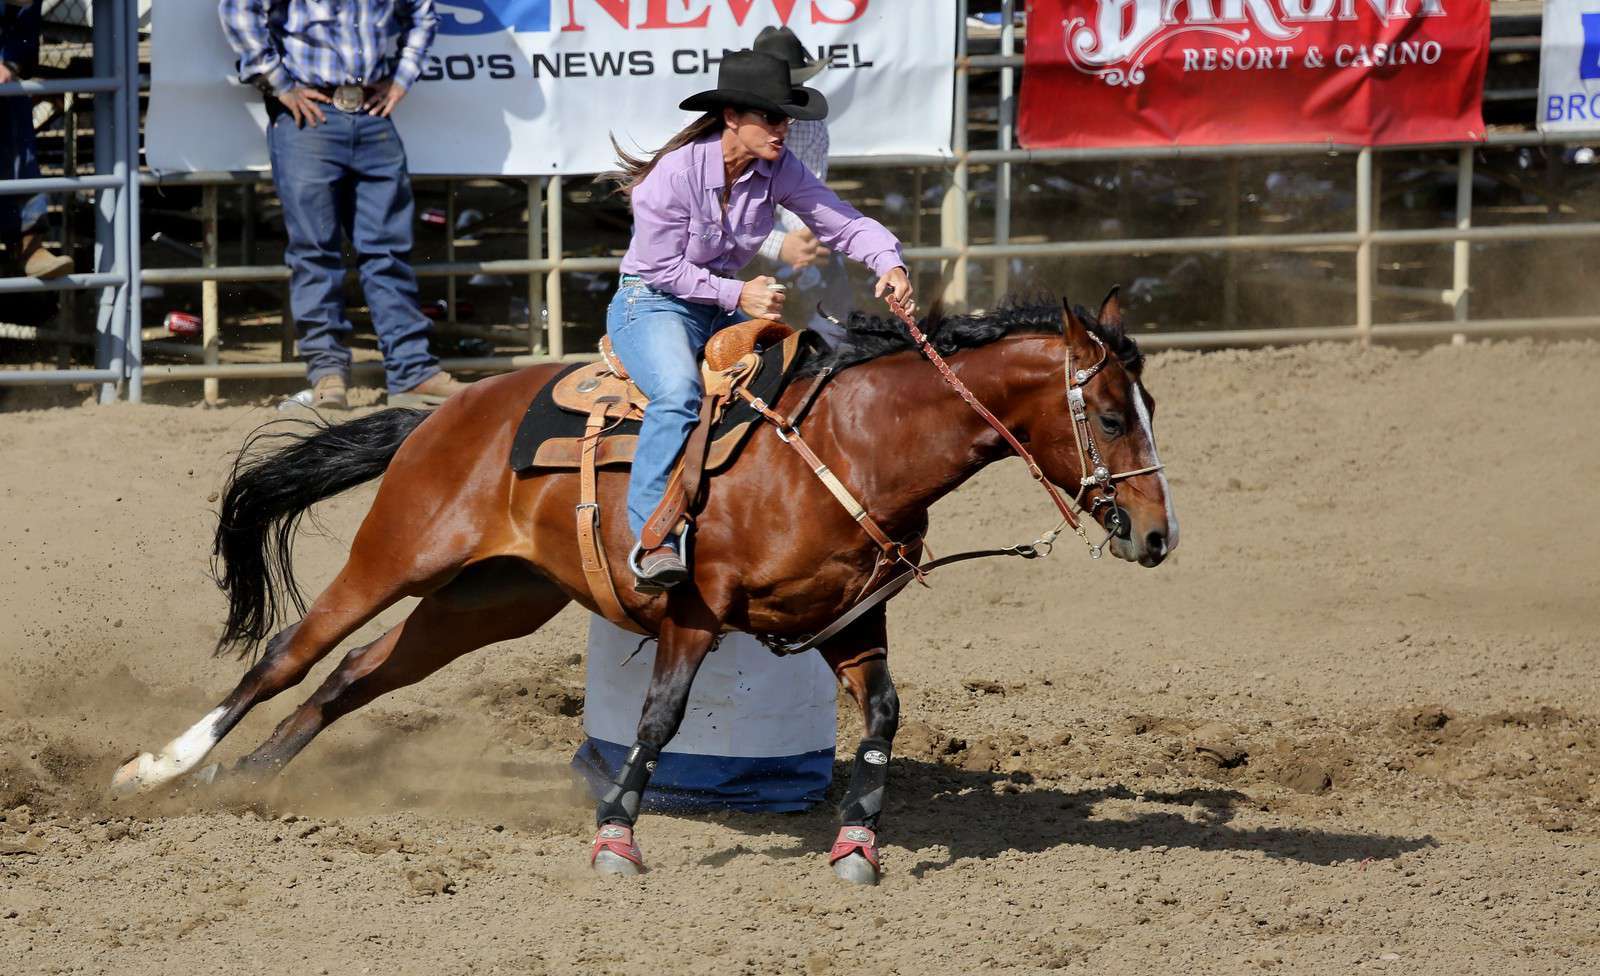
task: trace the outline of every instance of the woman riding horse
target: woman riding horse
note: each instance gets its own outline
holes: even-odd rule
[[[819,120],[827,115],[826,98],[815,89],[791,86],[788,63],[764,53],[746,50],[727,54],[720,65],[717,88],[684,99],[679,108],[706,113],[674,136],[651,158],[641,160],[619,150],[621,171],[609,175],[632,202],[634,233],[621,265],[621,280],[607,313],[607,332],[624,368],[649,399],[638,440],[627,498],[628,522],[637,540],[662,500],[672,468],[696,422],[703,391],[699,368],[700,353],[715,330],[746,318],[780,321],[784,295],[768,275],[743,282],[734,277],[756,252],[772,228],[777,204],[796,214],[823,243],[870,267],[878,277],[876,295],[889,292],[910,310],[912,289],[897,239],[879,223],[861,215],[820,182],[784,146],[790,119]],[[630,561],[641,591],[668,588],[689,578],[680,547],[668,541],[649,549],[637,545]]]
[[[828,861],[841,879],[870,884],[879,878],[879,830],[900,708],[889,669],[888,619],[883,602],[826,636],[888,567],[919,562],[931,506],[988,465],[1032,447],[1029,472],[1078,500],[1083,524],[1099,522],[1110,554],[1151,568],[1178,545],[1178,525],[1153,436],[1154,401],[1142,386],[1143,355],[1124,329],[1115,293],[1093,314],[1051,303],[927,321],[920,326],[972,398],[970,405],[925,358],[903,322],[852,314],[849,344],[798,363],[795,376],[817,378],[792,387],[770,408],[780,426],[751,435],[737,461],[714,479],[697,520],[695,578],[662,594],[620,593],[625,609],[658,646],[633,745],[598,805],[590,863],[598,870],[637,874],[644,862],[632,830],[661,755],[679,730],[698,671],[723,633],[767,634],[785,644],[809,638],[859,707],[862,735],[839,808],[840,831]],[[158,752],[142,752],[119,769],[112,784],[121,791],[157,790],[183,777],[235,776],[247,782],[273,776],[330,724],[390,692],[416,683],[476,649],[536,632],[574,600],[598,610],[573,521],[582,494],[576,470],[517,472],[507,462],[525,407],[563,372],[553,362],[482,380],[432,413],[391,408],[343,424],[263,429],[252,438],[222,494],[214,552],[230,611],[217,648],[265,651],[226,698]],[[299,600],[291,549],[297,523],[317,502],[381,477],[382,482],[341,570],[308,607]],[[203,761],[252,709],[304,679],[318,660],[406,596],[421,601],[377,640],[354,648],[258,748],[226,769]],[[618,506],[628,488],[620,472],[603,472],[595,489],[602,508]],[[606,547],[621,553],[632,540],[619,521],[605,520]],[[833,488],[799,448],[806,440],[822,453]],[[1105,590],[1062,594],[1104,610]],[[1005,550],[1037,556],[1048,544]],[[1003,669],[1003,656],[974,666]]]
[[[886,591],[885,570],[920,565],[930,506],[994,461],[1020,454],[1064,516],[1061,525],[1011,554],[1040,555],[1069,524],[1099,522],[1111,554],[1147,567],[1159,565],[1178,543],[1178,526],[1153,436],[1154,401],[1142,387],[1143,356],[1126,332],[1115,291],[1096,313],[1052,303],[915,322],[852,315],[850,342],[796,364],[795,376],[815,378],[788,390],[761,415],[773,428],[751,435],[736,462],[713,481],[698,515],[696,577],[663,593],[619,592],[625,611],[658,646],[632,747],[597,805],[590,864],[600,871],[636,874],[645,865],[633,829],[659,759],[683,721],[696,673],[725,632],[765,634],[783,644],[811,640],[859,708],[862,730],[828,860],[838,877],[867,885],[879,880],[879,829],[900,707],[890,672],[887,612],[862,596]],[[576,470],[515,471],[508,462],[524,411],[565,369],[553,362],[482,380],[431,413],[389,409],[344,424],[255,434],[222,493],[214,553],[230,612],[217,648],[265,651],[225,699],[157,753],[140,753],[117,770],[112,785],[120,791],[156,790],[185,776],[263,779],[276,773],[331,723],[479,648],[535,633],[575,599],[594,612],[601,605],[573,522],[586,494]],[[609,329],[626,364],[657,397],[669,382],[698,396],[693,354],[715,322],[744,302],[750,313],[771,318],[782,305],[763,286],[725,278],[771,228],[771,204],[783,201],[831,246],[869,261],[901,300],[910,290],[893,236],[842,204],[782,151],[784,120],[797,111],[822,112],[821,96],[790,88],[786,63],[742,52],[727,56],[717,91],[684,104],[721,108],[628,178],[640,224]],[[307,607],[295,585],[291,549],[297,523],[315,503],[380,477],[382,482],[339,573]],[[252,709],[304,679],[314,665],[381,613],[408,596],[421,601],[380,638],[352,649],[262,745],[225,771],[203,760]],[[595,501],[610,511],[627,490],[635,533],[662,485],[624,485],[619,471],[597,476]],[[663,477],[686,428],[680,422],[658,431],[654,477]],[[633,541],[622,525],[606,519],[601,544],[619,553]],[[1103,593],[1085,593],[1087,607],[1105,603]],[[776,120],[755,123],[745,106]]]

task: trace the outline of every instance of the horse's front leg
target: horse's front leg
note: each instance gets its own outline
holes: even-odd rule
[[[884,802],[893,737],[898,727],[899,703],[887,665],[886,615],[882,606],[819,648],[838,678],[861,709],[865,734],[858,746],[847,791],[839,807],[841,827],[830,853],[830,863],[838,877],[854,884],[877,884],[880,873],[877,827]]]
[[[591,866],[600,873],[636,874],[645,869],[642,854],[633,835],[642,795],[655,768],[660,753],[675,735],[683,719],[693,679],[718,634],[718,626],[703,614],[692,614],[693,620],[680,622],[669,615],[661,627],[652,677],[639,723],[636,740],[607,793],[599,801],[596,814],[597,832],[591,851]]]

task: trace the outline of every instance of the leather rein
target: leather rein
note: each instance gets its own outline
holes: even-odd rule
[[[1027,448],[961,382],[903,306],[891,294],[885,298],[892,312],[901,320],[925,357],[932,363],[945,381],[999,434],[1026,465],[1031,476],[1040,484],[1063,517],[1062,522],[1032,543],[999,551],[1005,552],[1035,549],[1033,555],[1047,555],[1063,528],[1072,528],[1088,547],[1092,558],[1099,559],[1106,544],[1121,531],[1121,515],[1115,500],[1117,482],[1163,469],[1160,463],[1112,474],[1103,461],[1089,425],[1083,388],[1100,372],[1109,360],[1109,350],[1099,336],[1084,330],[1099,351],[1099,359],[1089,367],[1074,370],[1070,338],[1063,331],[1065,394],[1073,420],[1074,437],[1082,475],[1078,492],[1069,502],[1047,478]],[[1102,506],[1111,506],[1109,534],[1097,544],[1090,541],[1083,523],[1084,514],[1092,518]],[[1085,508],[1085,496],[1093,491],[1096,495]]]
[[[1160,463],[1117,473],[1108,471],[1090,429],[1083,389],[1107,364],[1110,351],[1095,333],[1084,330],[1099,350],[1099,359],[1091,366],[1074,370],[1070,338],[1063,329],[1065,394],[1073,421],[1072,427],[1082,475],[1078,492],[1070,501],[1047,479],[1027,447],[961,382],[900,302],[890,295],[885,298],[890,309],[905,326],[915,343],[949,386],[996,432],[1025,463],[1031,476],[1039,483],[1063,517],[1057,525],[1033,541],[999,549],[973,550],[914,565],[906,556],[909,545],[893,543],[802,440],[796,428],[803,413],[818,392],[826,372],[812,388],[792,418],[782,418],[756,399],[750,404],[777,427],[780,438],[800,452],[827,487],[880,548],[880,558],[854,606],[826,628],[801,642],[788,642],[774,635],[760,637],[772,650],[784,654],[799,653],[819,645],[904,589],[914,580],[927,586],[926,577],[932,570],[961,561],[992,556],[1018,556],[1029,560],[1049,555],[1062,531],[1070,527],[1084,542],[1094,559],[1100,558],[1107,543],[1122,530],[1123,511],[1116,504],[1116,483],[1163,469]],[[1097,544],[1089,540],[1083,516],[1093,517],[1102,506],[1110,506],[1107,535]],[[870,589],[887,564],[897,559],[910,567],[875,589]],[[1085,496],[1092,492],[1096,495],[1085,508]]]

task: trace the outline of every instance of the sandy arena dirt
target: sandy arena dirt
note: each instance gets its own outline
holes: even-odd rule
[[[1153,357],[1147,373],[1182,526],[1181,549],[1153,571],[1063,547],[1048,562],[966,564],[892,604],[893,662],[905,706],[884,825],[887,876],[874,891],[837,884],[822,857],[835,829],[831,807],[793,816],[646,817],[639,834],[655,871],[641,879],[594,878],[584,868],[593,810],[564,772],[581,731],[583,614],[571,609],[535,637],[485,650],[335,726],[264,793],[240,797],[190,790],[114,803],[103,790],[116,763],[183,730],[232,688],[242,666],[208,656],[224,610],[207,576],[212,502],[230,453],[271,408],[117,407],[0,414],[0,973],[775,973],[921,976],[998,970],[1094,973],[1600,973],[1600,381],[1600,345],[1508,343],[1409,352],[1338,347]],[[1051,522],[1049,508],[1014,461],[995,468],[935,509],[934,551],[1020,541]],[[331,577],[373,493],[370,485],[321,508],[327,535],[301,538],[301,580],[316,587]],[[330,667],[335,654],[305,684],[259,710],[217,750],[227,760],[253,748]],[[404,614],[396,607],[348,643],[366,642]],[[844,756],[853,751],[857,720],[843,707]]]

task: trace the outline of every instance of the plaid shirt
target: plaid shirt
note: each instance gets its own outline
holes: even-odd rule
[[[378,81],[391,75],[387,52],[391,35],[400,36],[398,56],[392,68],[392,78],[403,88],[410,88],[421,72],[426,51],[432,43],[438,23],[433,0],[220,0],[219,12],[224,32],[239,57],[240,76],[249,83],[260,76],[278,95],[296,87],[325,87]]]
[[[807,169],[821,181],[826,181],[830,143],[826,121],[795,120],[791,122],[785,142],[786,149],[798,158]],[[779,206],[775,212],[775,227],[759,249],[760,256],[779,264],[782,244],[788,233],[805,228],[805,224],[796,215]]]

